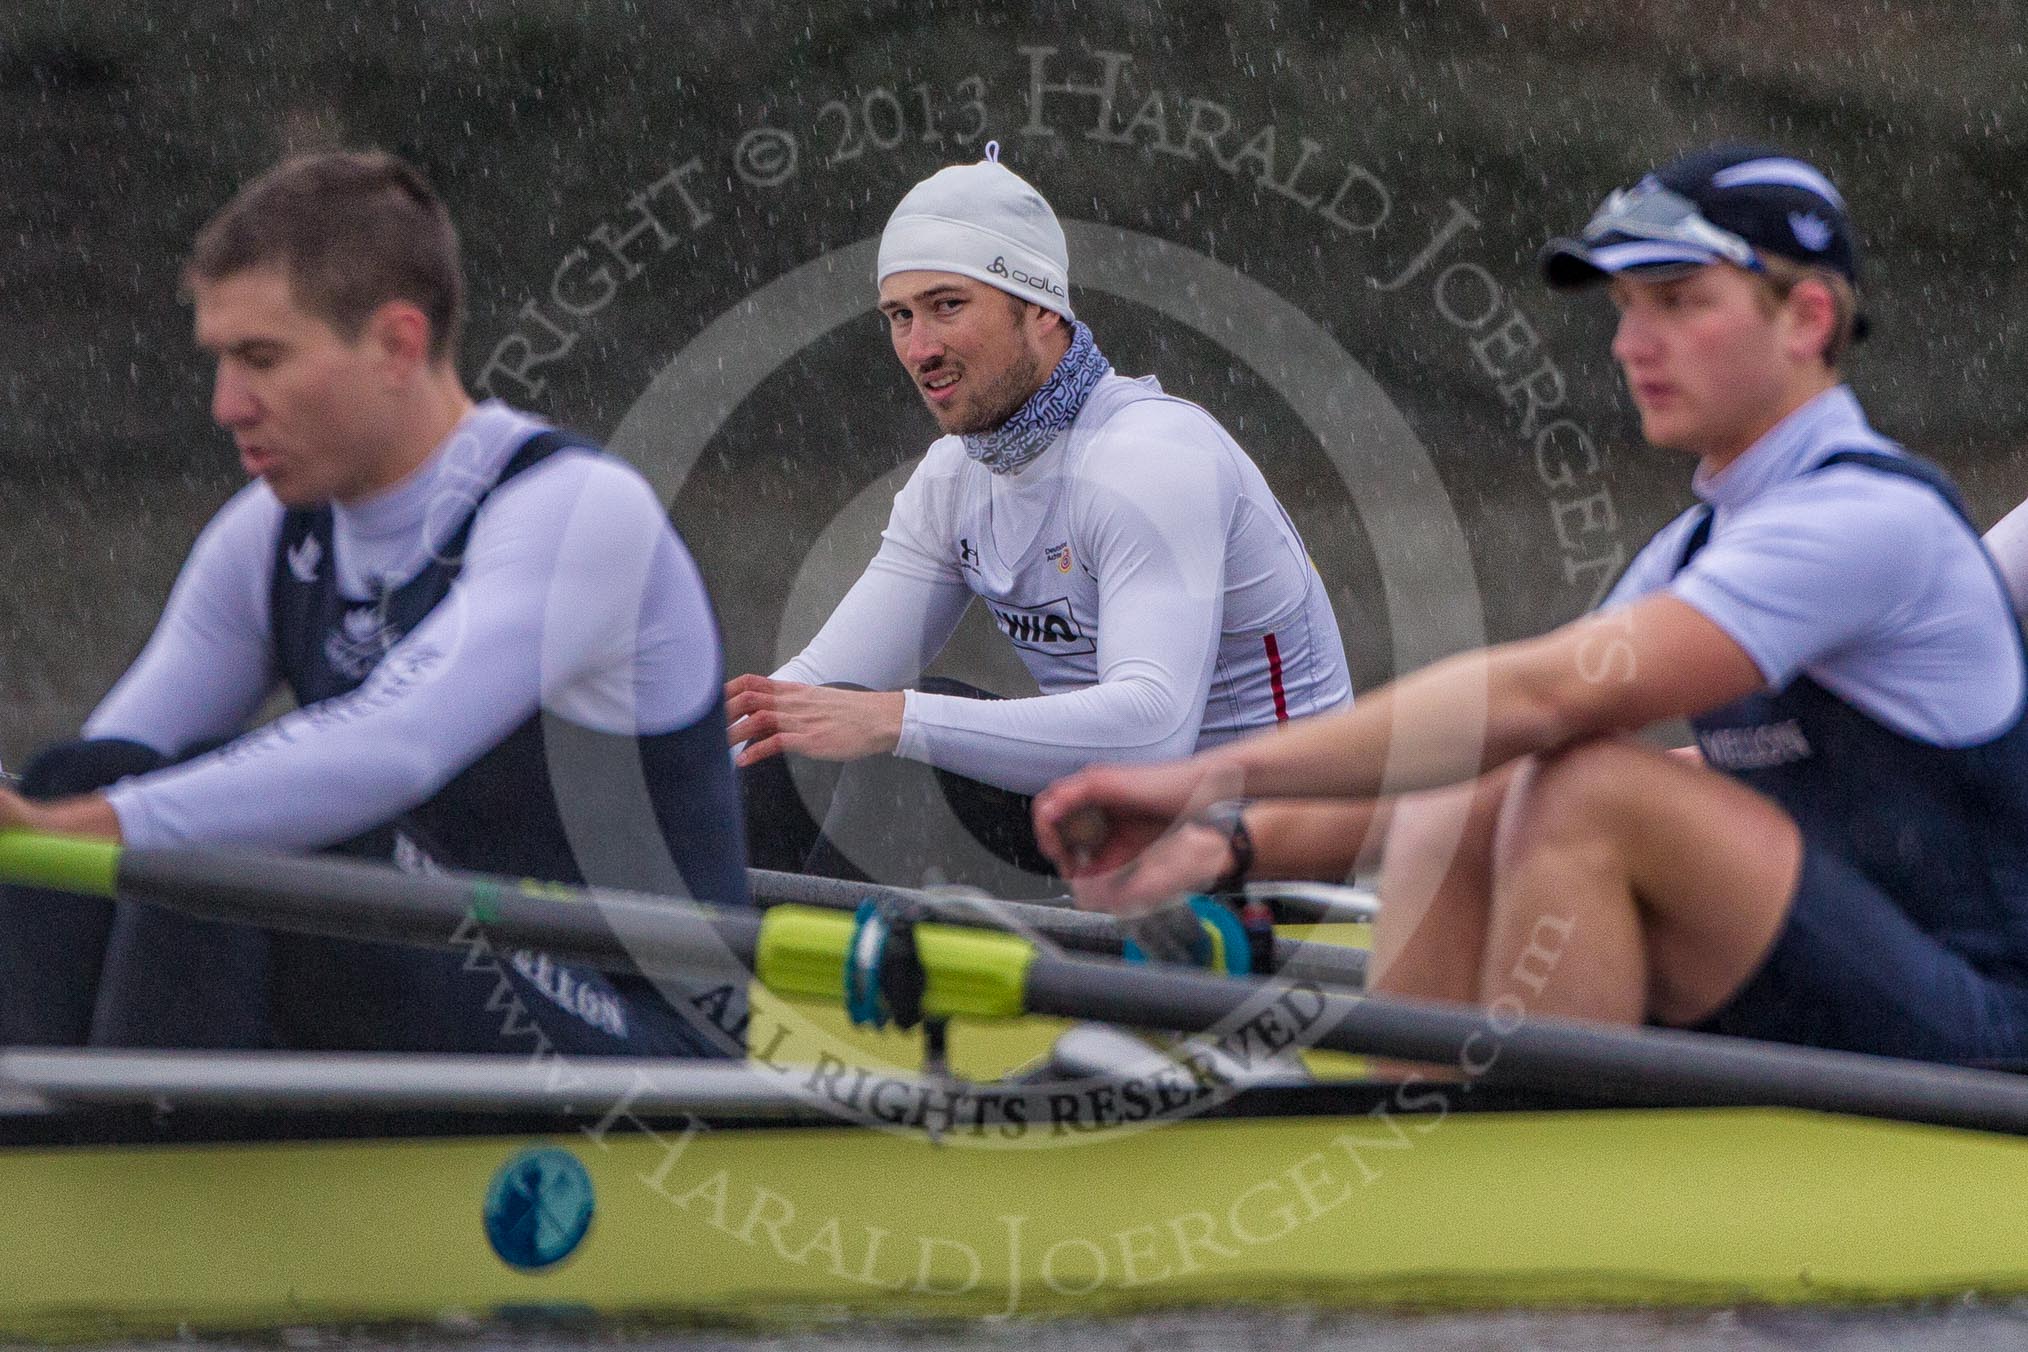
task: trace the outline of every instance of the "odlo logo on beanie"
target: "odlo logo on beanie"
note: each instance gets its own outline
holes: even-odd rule
[[[987,270],[994,275],[1006,277],[1015,282],[1044,292],[1061,299],[1065,294],[1063,288],[1044,277],[1032,276],[1018,269],[1010,270],[1004,260],[1004,256],[996,256]]]

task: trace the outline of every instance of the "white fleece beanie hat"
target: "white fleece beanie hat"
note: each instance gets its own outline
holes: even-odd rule
[[[988,142],[984,161],[946,168],[914,186],[891,214],[879,243],[876,284],[893,273],[916,270],[946,272],[969,277],[1072,318],[1068,294],[1068,254],[1064,233],[1049,205],[1034,187],[998,162],[998,142]]]

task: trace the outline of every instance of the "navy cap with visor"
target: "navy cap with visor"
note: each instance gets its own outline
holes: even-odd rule
[[[1858,286],[1859,258],[1844,200],[1830,180],[1810,164],[1773,148],[1722,145],[1681,157],[1606,199],[1578,237],[1552,239],[1539,256],[1545,279],[1552,288],[1575,288],[1599,282],[1616,273],[1657,276],[1727,261],[1749,271],[1761,271],[1760,254],[1773,254],[1802,264],[1826,267]]]

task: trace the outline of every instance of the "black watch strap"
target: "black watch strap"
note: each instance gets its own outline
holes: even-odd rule
[[[1228,799],[1213,803],[1197,814],[1194,820],[1224,834],[1232,854],[1232,862],[1211,887],[1214,894],[1240,894],[1254,863],[1255,850],[1252,836],[1245,823],[1244,813],[1250,805],[1246,800]]]

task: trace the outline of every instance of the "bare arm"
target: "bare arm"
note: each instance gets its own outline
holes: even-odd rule
[[[1762,688],[1765,680],[1751,658],[1730,636],[1690,605],[1667,595],[1656,595],[1617,610],[1572,622],[1544,636],[1449,658],[1387,686],[1349,710],[1304,722],[1276,736],[1249,738],[1206,754],[1205,763],[1237,775],[1243,795],[1267,797],[1369,797],[1454,784],[1523,756],[1716,708]]]
[[[1270,800],[1249,806],[1244,821],[1256,849],[1251,874],[1256,879],[1344,882],[1359,869],[1376,863],[1386,827],[1386,808],[1382,800]]]
[[[1036,825],[1039,843],[1062,866],[1093,874],[1123,869],[1177,820],[1222,796],[1355,799],[1345,820],[1366,800],[1468,780],[1518,757],[1720,706],[1763,687],[1762,674],[1742,648],[1700,612],[1673,597],[1659,595],[1574,622],[1539,638],[1451,657],[1384,687],[1350,709],[1257,735],[1166,766],[1094,768],[1063,780],[1037,798]],[[1095,810],[1105,814],[1112,833],[1089,859],[1074,858],[1061,835],[1065,818]],[[1307,830],[1289,825],[1290,861],[1329,862],[1326,817],[1315,817]],[[1327,853],[1305,856],[1303,839]]]

